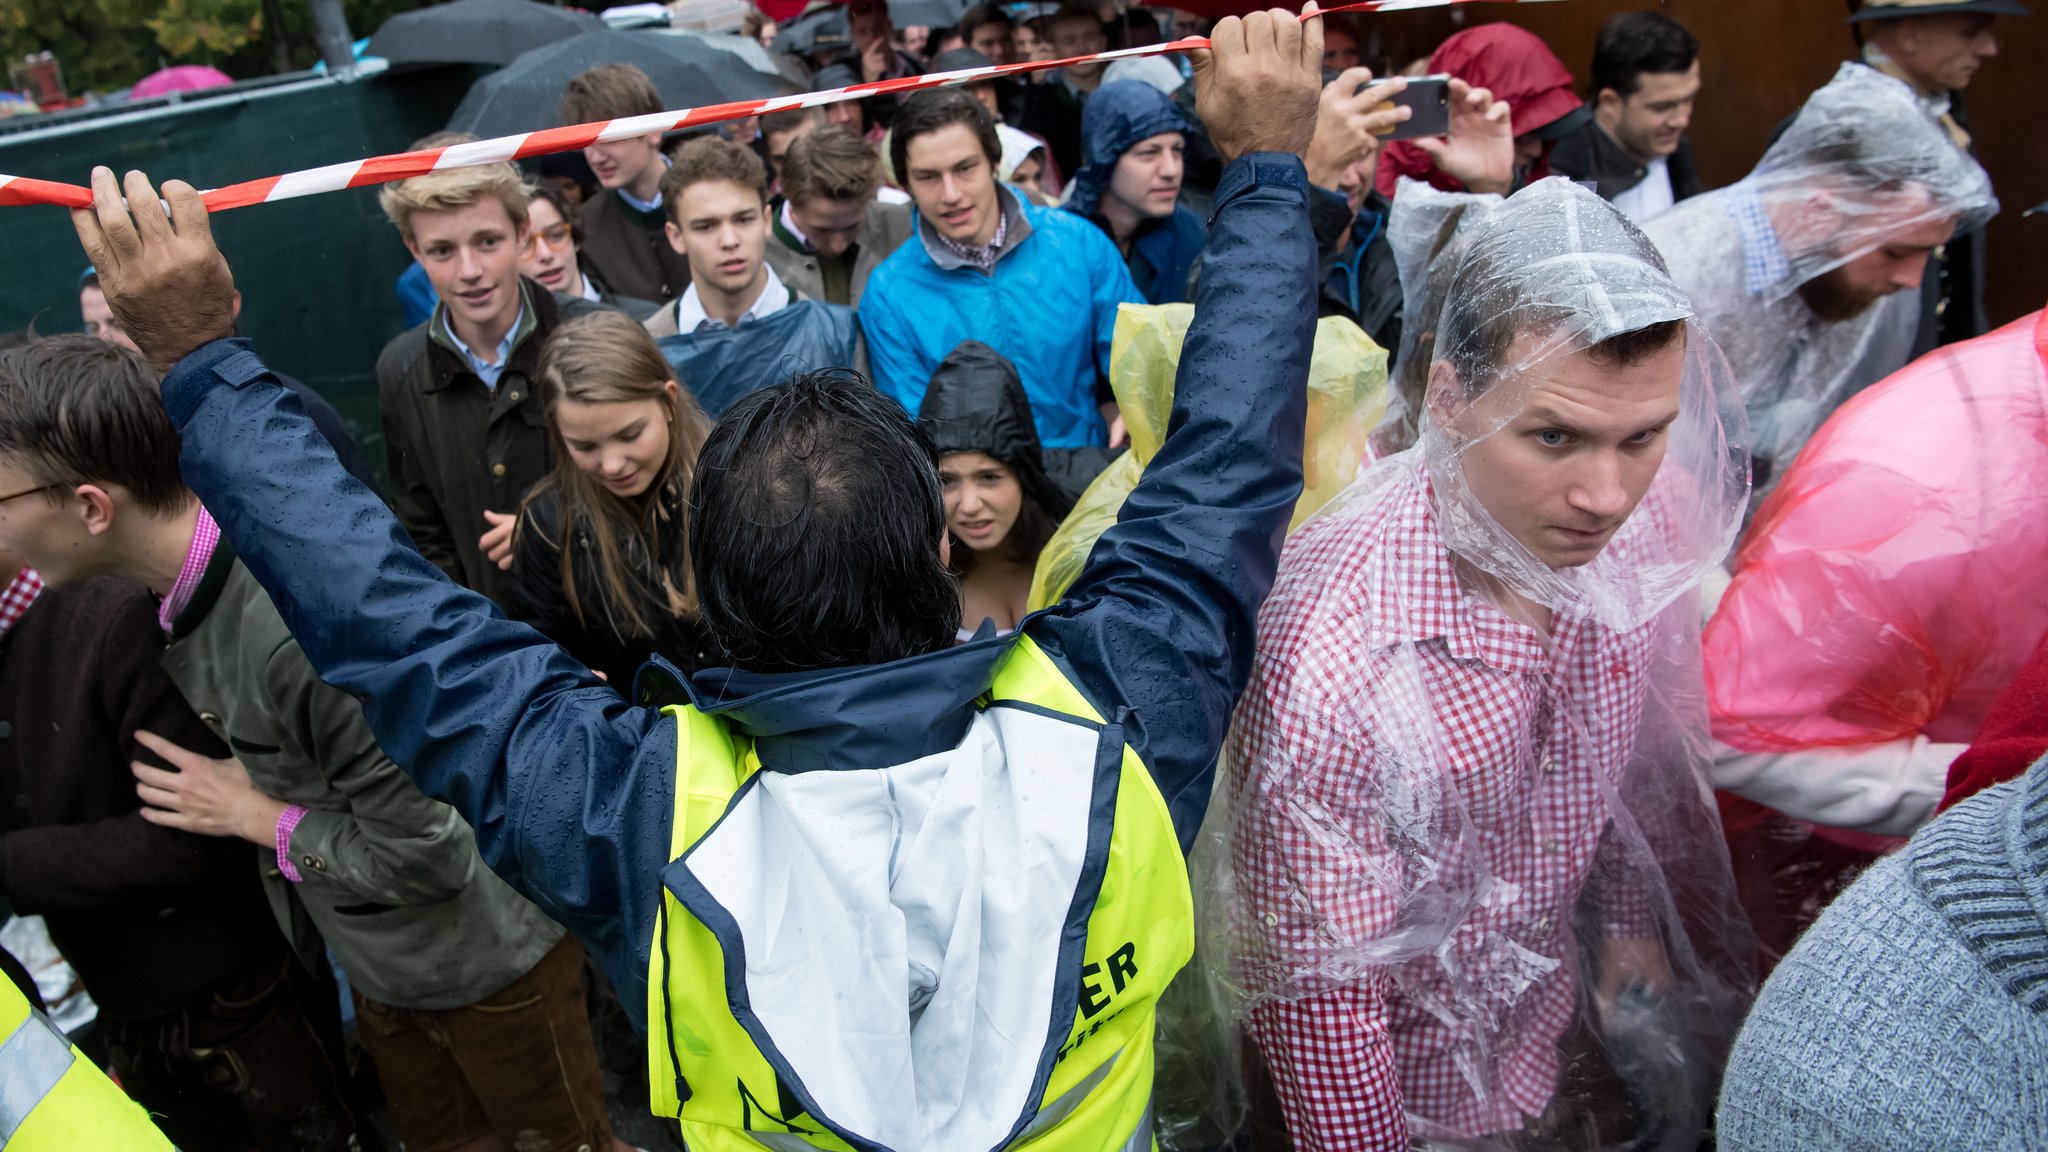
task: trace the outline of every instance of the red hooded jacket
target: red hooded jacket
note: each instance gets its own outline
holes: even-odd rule
[[[1451,75],[1473,86],[1485,88],[1510,105],[1512,130],[1516,138],[1543,128],[1584,106],[1574,90],[1574,77],[1539,36],[1517,26],[1504,23],[1489,23],[1454,34],[1443,42],[1429,60],[1429,72]],[[1437,171],[1429,155],[1409,141],[1395,141],[1386,146],[1378,162],[1375,184],[1381,195],[1392,198],[1399,176],[1424,179],[1438,189],[1454,192],[1464,191],[1463,184]],[[1543,155],[1526,175],[1530,183],[1548,175],[1549,142],[1545,143]]]

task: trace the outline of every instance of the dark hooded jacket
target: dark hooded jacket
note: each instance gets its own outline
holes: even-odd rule
[[[1075,175],[1067,209],[1091,220],[1114,240],[1114,231],[1098,209],[1121,157],[1141,141],[1169,131],[1192,135],[1193,125],[1170,97],[1143,81],[1127,80],[1102,85],[1087,103],[1081,127],[1084,162]],[[1201,217],[1178,203],[1170,217],[1143,222],[1133,234],[1125,259],[1137,288],[1152,305],[1188,301],[1190,279],[1205,242],[1206,231]]]
[[[970,340],[960,343],[936,368],[919,408],[918,422],[938,457],[959,453],[983,453],[1002,463],[1017,477],[1025,495],[1056,524],[1071,511],[1075,499],[1050,480],[1026,395],[1014,364],[984,343]]]
[[[1557,138],[1581,127],[1591,116],[1575,92],[1572,74],[1539,36],[1519,27],[1503,23],[1491,23],[1462,31],[1446,39],[1430,57],[1428,72],[1451,75],[1475,87],[1482,87],[1510,105],[1512,133],[1518,138],[1540,132],[1545,139],[1543,155],[1526,171],[1518,173],[1517,187],[1549,176],[1549,156]],[[1423,180],[1444,191],[1465,192],[1462,183],[1438,171],[1430,156],[1410,141],[1388,143],[1379,161],[1375,185],[1382,196],[1392,199],[1400,176]]]

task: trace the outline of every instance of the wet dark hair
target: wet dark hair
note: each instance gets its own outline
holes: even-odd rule
[[[1598,34],[1589,78],[1588,97],[1596,100],[1601,91],[1611,89],[1625,100],[1640,88],[1642,74],[1686,73],[1698,59],[1700,48],[1697,39],[1683,24],[1657,11],[1620,12],[1606,20]]]
[[[53,487],[43,497],[55,503],[79,484],[120,485],[144,513],[160,517],[182,510],[192,498],[179,473],[179,436],[157,397],[157,377],[137,352],[83,334],[63,334],[33,341],[0,354],[0,452],[17,457],[23,469]]]
[[[992,169],[1000,167],[1001,146],[993,121],[984,104],[960,88],[938,88],[915,93],[904,101],[892,122],[890,148],[892,170],[900,184],[907,188],[909,181],[907,159],[909,143],[917,137],[935,132],[954,124],[964,124],[973,130]]]
[[[887,662],[938,650],[954,643],[961,612],[957,582],[940,561],[939,541],[945,530],[944,506],[931,448],[902,407],[854,371],[828,368],[747,395],[723,415],[702,448],[691,496],[690,545],[702,621],[728,666],[758,672],[800,671]]]

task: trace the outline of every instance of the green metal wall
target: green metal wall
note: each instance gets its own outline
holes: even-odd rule
[[[158,181],[176,176],[203,188],[404,149],[414,139],[441,127],[477,73],[465,66],[378,75],[348,83],[319,78],[267,86],[134,113],[71,118],[44,128],[0,135],[0,173],[84,183],[95,164],[141,169]],[[393,283],[409,260],[396,234],[378,210],[374,190],[354,190],[232,210],[214,217],[213,228],[244,297],[241,328],[274,366],[311,384],[337,405],[379,470],[383,462],[373,368],[382,344],[402,329]],[[64,209],[0,207],[0,332],[33,327],[44,334],[80,330],[76,282],[86,263]]]

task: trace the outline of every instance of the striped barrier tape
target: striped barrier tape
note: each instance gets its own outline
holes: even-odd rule
[[[430,172],[577,151],[591,145],[655,133],[678,131],[795,108],[816,107],[877,95],[905,93],[1099,61],[1109,61],[1209,48],[1209,39],[1200,37],[1059,60],[1025,62],[863,83],[816,92],[734,102],[549,129],[417,151],[379,156],[253,180],[203,192],[202,199],[210,212],[347,189],[369,187]],[[0,206],[49,205],[76,208],[92,205],[91,189],[76,185],[0,174]],[[1323,9],[1319,14],[1413,10],[1476,3],[1532,3],[1544,0],[1361,0]]]

